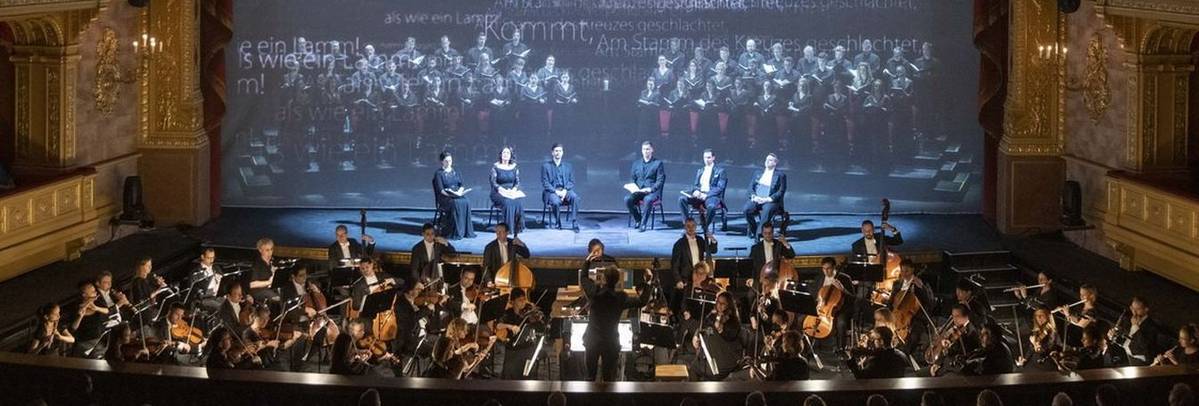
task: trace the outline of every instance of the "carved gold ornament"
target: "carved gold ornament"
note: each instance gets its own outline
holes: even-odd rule
[[[1096,31],[1088,46],[1086,58],[1086,69],[1083,93],[1084,103],[1093,124],[1098,124],[1110,106],[1111,102],[1111,91],[1108,79],[1108,52],[1103,43],[1100,33]]]
[[[96,72],[93,93],[95,100],[95,108],[105,117],[111,116],[114,108],[120,96],[120,84],[134,82],[135,76],[131,74],[122,73],[118,60],[119,45],[115,31],[111,27],[106,27],[96,47]]]

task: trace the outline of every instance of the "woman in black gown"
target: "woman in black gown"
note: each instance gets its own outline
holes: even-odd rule
[[[434,174],[433,183],[438,205],[447,213],[442,223],[446,225],[442,234],[453,240],[465,238],[474,238],[474,234],[471,219],[471,210],[469,202],[465,195],[468,190],[464,187],[461,176],[458,172],[453,169],[453,156],[447,151],[443,151],[439,156],[442,167]]]
[[[516,234],[524,230],[523,204],[523,196],[515,197],[514,193],[520,192],[519,170],[514,158],[513,147],[506,146],[501,149],[499,160],[492,166],[490,176],[491,192],[490,196],[493,205],[501,210],[502,222],[507,223]]]

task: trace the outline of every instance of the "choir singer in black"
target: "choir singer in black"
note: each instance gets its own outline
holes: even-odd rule
[[[590,320],[583,335],[588,381],[594,381],[602,361],[602,378],[604,382],[616,381],[621,346],[619,338],[618,326],[623,313],[627,309],[644,306],[650,298],[651,291],[643,282],[637,285],[638,296],[630,298],[626,292],[618,288],[620,273],[616,267],[605,267],[597,272],[594,282],[589,276],[587,269],[580,269],[578,275],[579,283],[590,304]],[[652,280],[653,276],[652,271],[647,269],[643,280]]]
[[[553,209],[553,215],[558,224],[558,228],[562,229],[561,209],[564,205],[569,207],[572,226],[571,228],[576,234],[580,231],[577,220],[580,199],[574,190],[575,185],[572,164],[563,160],[564,152],[562,144],[556,142],[551,148],[551,159],[542,164],[541,179],[543,187],[543,200],[545,204]]]
[[[652,214],[653,204],[659,200],[665,183],[665,174],[663,162],[654,157],[654,147],[650,141],[644,141],[641,146],[641,159],[634,162],[631,168],[631,183],[625,186],[631,193],[625,197],[625,202],[629,213],[635,221],[635,226],[639,231],[644,232]]]
[[[787,186],[786,175],[776,170],[778,159],[774,153],[769,153],[764,162],[764,169],[755,171],[749,187],[749,199],[743,209],[748,225],[747,234],[752,239],[756,239],[761,230],[759,229],[760,225],[769,222],[773,215],[783,210],[783,202]]]

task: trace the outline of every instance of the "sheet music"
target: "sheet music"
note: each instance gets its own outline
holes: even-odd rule
[[[629,192],[630,193],[635,193],[639,192],[641,188],[640,188],[634,183],[628,183],[623,186],[625,190]]]

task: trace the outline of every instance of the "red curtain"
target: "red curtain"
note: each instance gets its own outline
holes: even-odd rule
[[[978,120],[984,132],[984,163],[982,209],[984,218],[993,223],[996,219],[997,175],[998,146],[1003,134],[1004,101],[1006,97],[1008,68],[1009,0],[974,0],[974,43],[980,54],[980,64],[978,98]]]
[[[233,0],[202,0],[202,10],[200,18],[201,39],[200,50],[201,77],[200,82],[201,90],[204,100],[204,125],[209,139],[210,149],[210,207],[212,219],[220,215],[221,189],[221,161],[222,157],[221,140],[221,125],[226,109],[225,48],[232,37]]]

